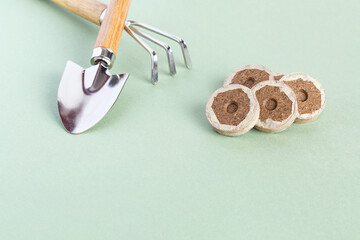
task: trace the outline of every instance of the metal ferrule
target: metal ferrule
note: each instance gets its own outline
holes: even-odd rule
[[[114,62],[116,57],[114,53],[111,49],[100,47],[98,47],[93,50],[93,53],[90,61],[92,65],[95,65],[99,63],[100,62],[105,65],[105,67],[109,68],[109,70],[112,66]]]

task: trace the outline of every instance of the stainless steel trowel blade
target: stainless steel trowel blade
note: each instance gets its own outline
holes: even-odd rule
[[[58,107],[61,120],[66,130],[71,133],[76,134],[81,133],[92,127],[106,115],[117,99],[125,83],[128,78],[129,74],[111,75],[107,69],[99,63],[86,69],[70,61],[68,61],[59,86],[58,93]]]

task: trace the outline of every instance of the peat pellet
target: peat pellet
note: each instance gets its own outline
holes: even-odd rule
[[[326,102],[326,97],[325,92],[323,88],[319,82],[308,74],[300,73],[293,73],[283,77],[280,81],[281,81],[288,85],[295,93],[297,98],[298,110],[298,115],[295,121],[297,123],[304,123],[312,121],[318,118],[325,106]]]
[[[219,89],[213,93],[208,102],[206,108],[206,114],[209,122],[214,129],[220,134],[228,136],[237,136],[245,133],[252,129],[258,120],[260,111],[258,102],[250,89],[241,85],[233,84],[232,85],[226,86]]]
[[[264,81],[271,80],[272,80],[272,74],[271,70],[266,67],[262,65],[248,65],[235,71],[230,74],[227,78],[224,83],[224,87],[225,86],[233,84],[238,84],[251,88],[257,84]]]
[[[258,84],[254,86],[252,90],[257,99],[259,103],[260,109],[260,113],[259,118],[255,126],[255,128],[261,131],[269,133],[275,133],[280,132],[284,130],[290,126],[294,121],[297,115],[297,105],[296,96],[294,92],[287,85],[282,82],[272,81],[266,81]]]

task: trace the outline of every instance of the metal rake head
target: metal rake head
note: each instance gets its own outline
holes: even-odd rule
[[[188,69],[191,69],[192,65],[190,56],[188,48],[185,42],[182,38],[158,29],[154,27],[135,21],[127,20],[125,24],[125,30],[143,47],[144,47],[151,57],[151,80],[154,85],[158,82],[158,58],[156,52],[143,40],[140,38],[142,37],[158,45],[164,49],[167,53],[170,75],[176,75],[176,69],[174,57],[171,47],[167,44],[151,36],[136,28],[136,27],[144,29],[150,31],[154,33],[168,38],[178,43],[181,47],[185,63]]]

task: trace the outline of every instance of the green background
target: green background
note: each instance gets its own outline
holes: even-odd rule
[[[359,74],[360,2],[356,0],[256,0],[239,0],[207,1],[203,0],[157,1],[133,0],[128,19],[136,19],[182,36],[188,43],[194,66],[190,72],[184,66],[180,49],[174,43],[178,73],[176,77],[169,77],[165,53],[156,46],[160,60],[159,85],[153,86],[150,82],[150,59],[147,53],[125,33],[122,39],[118,57],[112,73],[130,72],[131,76],[115,106],[96,127],[81,135],[70,135],[62,128],[57,111],[57,88],[67,60],[71,60],[85,67],[89,66],[89,60],[99,28],[45,0],[15,0],[2,5],[1,23],[0,140],[0,240],[35,239],[39,240],[58,239],[164,239],[179,240],[300,239],[352,240],[360,238],[360,170],[359,129],[360,113]],[[219,88],[230,72],[246,64],[263,64],[276,72],[306,72],[317,78],[323,85],[327,94],[327,107],[317,121],[307,124],[298,124],[279,134],[266,134],[253,130],[240,137],[224,137],[213,131],[205,117],[205,105],[212,92]]]

